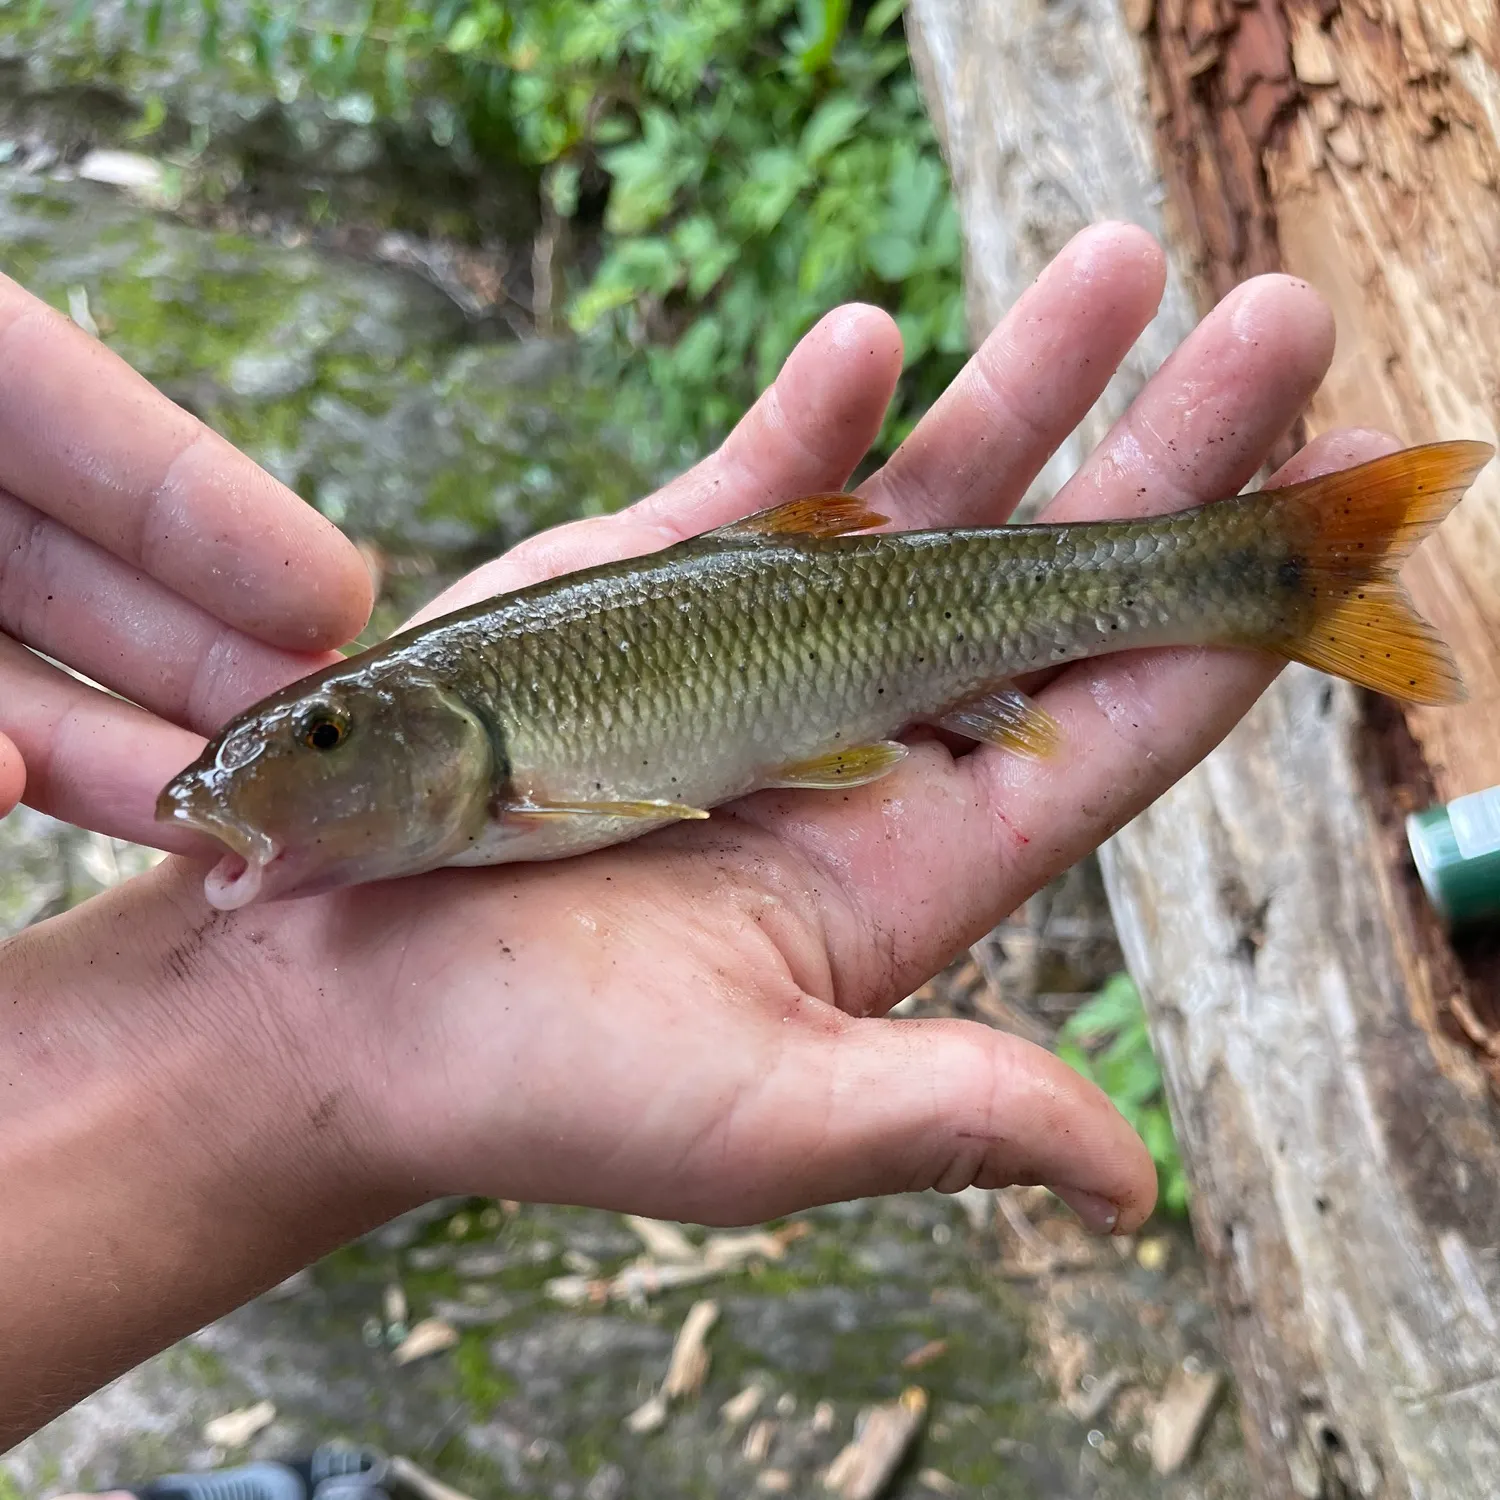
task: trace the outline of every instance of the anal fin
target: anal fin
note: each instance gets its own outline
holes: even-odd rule
[[[863,785],[881,778],[893,770],[908,755],[907,747],[895,741],[883,741],[870,745],[846,747],[815,758],[782,767],[764,784],[769,787],[833,789]]]
[[[1060,725],[1031,699],[1013,687],[1005,687],[968,700],[934,721],[940,728],[1032,758],[1043,759],[1053,756],[1060,750],[1063,737]]]

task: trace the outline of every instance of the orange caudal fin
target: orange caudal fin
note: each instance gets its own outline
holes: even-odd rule
[[[1312,606],[1298,635],[1276,647],[1287,657],[1406,701],[1429,704],[1461,703],[1466,693],[1450,649],[1416,610],[1397,577],[1402,564],[1457,503],[1495,451],[1488,444],[1455,440],[1406,449],[1364,464],[1263,494],[1295,545],[1301,584]]]

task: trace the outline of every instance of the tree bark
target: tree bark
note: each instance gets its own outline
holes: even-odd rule
[[[1500,1118],[1496,1106],[1500,973],[1495,946],[1451,944],[1426,907],[1403,847],[1403,811],[1500,781],[1500,465],[1496,465],[1406,572],[1414,595],[1458,651],[1473,697],[1463,710],[1400,710],[1303,669],[1289,669],[1221,749],[1102,852],[1112,906],[1146,1002],[1194,1192],[1194,1227],[1210,1266],[1261,1492],[1270,1496],[1476,1499],[1496,1493],[1500,1459]],[[913,0],[909,18],[920,74],[949,156],[966,231],[975,332],[988,327],[1059,238],[1082,222],[1123,215],[1166,235],[1174,284],[1137,364],[1112,388],[1079,440],[1093,440],[1198,311],[1247,274],[1283,268],[1311,279],[1335,306],[1341,348],[1308,420],[1311,431],[1354,422],[1387,427],[1406,439],[1493,436],[1500,377],[1500,0]]]

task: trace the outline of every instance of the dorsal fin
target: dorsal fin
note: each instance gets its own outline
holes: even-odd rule
[[[793,537],[830,538],[868,530],[886,523],[888,518],[873,511],[858,497],[844,493],[818,493],[766,509],[709,532],[707,536],[717,540],[753,542]]]

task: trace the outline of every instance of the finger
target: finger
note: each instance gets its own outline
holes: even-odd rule
[[[1019,1183],[1053,1185],[1096,1231],[1132,1232],[1149,1214],[1156,1198],[1156,1172],[1144,1145],[1102,1092],[1044,1049],[977,1023],[954,1021],[903,1022],[871,1019],[851,1022],[835,1033],[802,1032],[750,1098],[738,1101],[730,1135],[712,1142],[748,1202],[745,1218],[766,1219],[812,1204],[933,1188],[952,1193],[972,1185],[989,1188]],[[817,1122],[817,1139],[809,1139],[809,1122]]]
[[[723,1062],[721,1029],[708,1039],[722,1051],[685,1072],[668,1092],[670,1107],[634,1100],[633,1074],[613,1073],[590,1098],[590,1108],[529,1146],[530,1122],[549,1119],[549,1101],[538,1099],[516,1131],[525,1143],[509,1187],[527,1197],[559,1198],[704,1223],[757,1223],[826,1202],[934,1188],[947,1192],[1020,1183],[1053,1185],[1096,1230],[1129,1232],[1148,1216],[1155,1198],[1155,1170],[1141,1142],[1101,1091],[1042,1048],[975,1022],[856,1020],[823,1012],[792,1028],[781,1015],[759,1021],[736,1039],[732,1066]],[[598,1134],[600,1121],[631,1119],[630,1130]],[[559,1160],[571,1164],[563,1187],[552,1178]],[[684,1147],[683,1118],[697,1122]]]
[[[0,630],[173,722],[207,733],[260,697],[339,658],[336,653],[292,654],[243,634],[81,536],[0,491]],[[0,697],[0,730],[25,708],[12,697]]]
[[[18,749],[8,738],[0,733],[0,818],[10,812],[21,799],[25,785],[25,766]]]
[[[168,780],[198,755],[204,744],[202,738],[157,719],[137,706],[112,697],[69,676],[6,637],[0,635],[0,704],[4,705],[5,731],[26,766],[25,801],[31,806],[70,823],[127,840],[184,853],[211,854],[219,851],[213,841],[154,820],[155,799]]]
[[[1042,467],[1102,394],[1116,368],[1155,314],[1165,285],[1165,257],[1153,237],[1135,225],[1110,223],[1084,230],[1072,239],[1018,300],[889,462],[860,491],[874,507],[906,528],[1000,523],[1007,518]]]
[[[0,277],[0,486],[240,630],[287,649],[314,650],[340,645],[361,630],[371,607],[371,579],[357,551],[327,520],[210,429],[167,399],[125,363],[66,318],[7,278]]]
[[[1065,745],[1055,759],[1037,763],[985,746],[955,762],[940,745],[920,745],[900,772],[831,806],[814,794],[764,793],[739,806],[738,813],[784,836],[845,892],[847,903],[832,930],[840,1003],[859,1010],[875,995],[888,1003],[1019,904],[1031,892],[1105,838],[1200,759],[1247,709],[1275,671],[1273,663],[1245,653],[1205,650],[1102,658],[1067,669],[1039,698],[1061,722]],[[1276,276],[1247,284],[1225,299],[1151,383],[1084,471],[1096,516],[1139,511],[1145,491],[1171,509],[1235,492],[1315,390],[1331,355],[1331,326],[1321,300],[1302,284]],[[1313,449],[1301,463],[1344,464],[1357,443],[1350,439]],[[1135,460],[1146,433],[1159,435],[1160,449],[1146,471]]]
[[[830,312],[795,347],[776,378],[717,451],[653,495],[616,514],[569,523],[525,541],[504,556],[466,576],[415,616],[413,624],[546,578],[611,560],[642,555],[756,511],[809,493],[841,488],[878,434],[902,367],[900,335],[888,313],[853,303]]]

